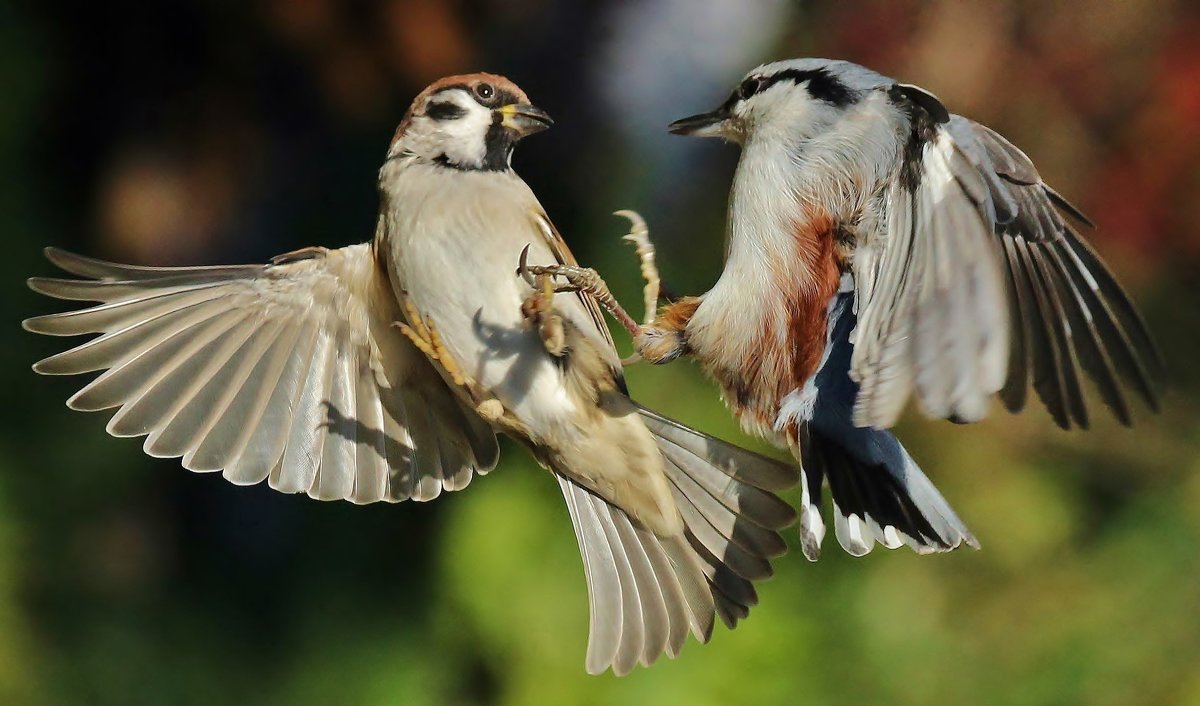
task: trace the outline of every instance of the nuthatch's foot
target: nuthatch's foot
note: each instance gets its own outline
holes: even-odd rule
[[[567,284],[553,287],[553,293],[568,292],[582,292],[592,296],[598,304],[606,310],[634,337],[638,334],[640,327],[616,300],[599,274],[594,269],[567,265],[553,265],[545,266],[527,264],[529,245],[522,250],[519,261],[518,274],[524,278],[535,290],[539,288],[538,278],[542,276],[561,277]]]
[[[640,332],[634,338],[634,344],[637,354],[641,359],[653,364],[662,364],[672,362],[686,352],[687,346],[682,331],[649,325],[641,328]]]
[[[648,226],[639,214],[631,210],[620,210],[613,214],[628,219],[631,223],[630,231],[622,239],[633,243],[640,263],[641,273],[645,281],[644,292],[644,326],[651,326],[654,322],[660,294],[661,281],[656,262],[656,251],[649,238]]]
[[[557,290],[550,274],[537,274],[531,283],[535,291],[523,301],[521,308],[523,317],[538,330],[545,350],[555,357],[561,357],[566,352],[565,335],[562,317],[553,310],[553,298]]]

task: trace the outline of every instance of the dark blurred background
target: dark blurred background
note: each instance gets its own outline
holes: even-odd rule
[[[0,262],[3,320],[0,378],[9,400],[0,432],[0,703],[11,704],[630,704],[1200,704],[1200,455],[1196,363],[1200,354],[1200,6],[1181,0],[1067,3],[888,0],[837,2],[463,0],[278,0],[139,3],[0,4],[0,228],[9,254]],[[638,270],[611,210],[634,207],[648,217],[670,289],[702,293],[720,272],[725,201],[736,149],[666,135],[667,121],[717,106],[742,74],[762,61],[794,56],[844,57],[935,91],[952,110],[983,121],[1024,147],[1050,182],[1100,224],[1091,239],[1133,294],[1162,343],[1173,383],[1162,413],[1122,429],[1097,409],[1092,432],[1060,432],[1040,406],[964,428],[910,416],[900,430],[911,450],[981,540],[984,549],[923,558],[904,550],[848,559],[831,536],[817,565],[789,554],[744,626],[623,679],[585,676],[586,591],[575,541],[555,484],[512,444],[495,473],[433,503],[352,507],[234,486],[142,455],[139,441],[107,438],[102,416],[70,413],[63,404],[78,379],[37,378],[28,366],[62,345],[18,330],[20,319],[53,309],[21,286],[25,276],[51,274],[39,248],[51,244],[121,261],[164,264],[258,261],[307,244],[338,246],[369,239],[376,214],[375,175],[395,125],[417,91],[440,75],[481,69],[506,74],[558,120],[554,129],[521,145],[514,160],[581,259],[606,272],[622,300],[639,301]],[[630,369],[635,397],[693,424],[748,444],[694,366]]]

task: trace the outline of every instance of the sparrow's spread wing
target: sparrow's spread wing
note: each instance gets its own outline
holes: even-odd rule
[[[939,116],[912,102],[913,129],[898,177],[884,198],[883,221],[863,237],[855,254],[854,270],[859,317],[851,373],[862,385],[855,409],[855,424],[887,428],[895,422],[913,388],[929,415],[972,421],[985,416],[987,397],[998,391],[1011,411],[1022,408],[1029,377],[1059,425],[1088,425],[1079,376],[1079,366],[1096,381],[1103,398],[1120,421],[1129,424],[1129,409],[1117,376],[1132,384],[1154,408],[1158,402],[1154,383],[1161,364],[1144,326],[1108,270],[1061,215],[1065,213],[1082,220],[1078,212],[1042,182],[1028,157],[991,130],[958,116]]]
[[[794,467],[733,447],[645,409],[639,409],[640,417],[655,437],[673,493],[686,527],[682,534],[663,538],[634,522],[623,511],[563,475],[558,475],[583,558],[591,612],[587,667],[590,673],[599,673],[611,666],[615,674],[625,674],[638,663],[649,665],[663,654],[677,656],[690,631],[702,643],[710,638],[716,615],[731,628],[758,602],[753,582],[772,575],[770,559],[783,554],[787,547],[778,532],[795,521],[795,512],[773,493],[794,486],[799,478]]]
[[[60,268],[83,279],[30,279],[31,289],[59,299],[101,302],[99,306],[29,319],[23,324],[30,331],[52,335],[103,334],[86,343],[35,364],[34,370],[50,375],[106,371],[68,400],[69,407],[86,411],[119,408],[106,429],[116,437],[148,435],[144,451],[155,457],[183,457],[183,465],[193,471],[223,471],[224,478],[241,485],[269,479],[270,487],[323,499],[348,499],[354,502],[426,500],[467,485],[475,472],[486,473],[496,463],[498,451],[493,432],[473,413],[464,409],[421,353],[391,324],[401,318],[391,291],[368,243],[335,250],[314,249],[264,265],[182,268],[150,268],[113,264],[48,248],[47,257]]]

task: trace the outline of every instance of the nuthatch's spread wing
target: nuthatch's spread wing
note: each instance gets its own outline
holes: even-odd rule
[[[1156,411],[1163,363],[1143,321],[1107,267],[1080,236],[1072,223],[1090,225],[1085,217],[1044,182],[1027,156],[993,130],[960,116],[953,116],[946,128],[964,155],[984,175],[988,192],[981,210],[1001,242],[1009,304],[1013,320],[1009,376],[1000,396],[1012,412],[1023,408],[1029,380],[1061,428],[1087,427],[1089,422],[1079,380],[1081,371],[1095,382],[1103,400],[1123,425],[1132,422],[1124,381]]]
[[[878,208],[883,215],[876,234],[859,245],[854,264],[859,316],[851,374],[862,386],[855,409],[855,424],[890,428],[913,390],[928,414],[965,422],[985,415],[987,398],[998,391],[1011,411],[1022,408],[1029,379],[1060,426],[1087,426],[1088,418],[1080,382],[1080,368],[1096,381],[1103,399],[1122,423],[1130,423],[1129,407],[1119,379],[1124,377],[1155,409],[1161,364],[1144,325],[1106,267],[1076,233],[1062,214],[1086,223],[1081,214],[1043,183],[1026,155],[983,125],[927,107],[932,96],[898,85],[894,98],[910,113],[912,130],[902,155],[899,171]]]
[[[183,466],[194,471],[218,471],[235,484],[252,484],[267,480],[274,489],[354,502],[425,500],[465,487],[475,473],[487,473],[497,462],[498,450],[493,431],[477,416],[463,407],[426,359],[392,324],[402,316],[369,244],[334,250],[314,249],[264,265],[181,268],[150,268],[113,264],[48,248],[47,257],[62,269],[83,279],[30,279],[31,289],[58,299],[101,302],[96,307],[27,319],[25,329],[51,335],[103,334],[87,342],[35,364],[34,370],[48,375],[105,371],[71,398],[67,404],[78,410],[118,409],[106,428],[116,437],[149,435],[143,448],[154,457],[183,457]]]
[[[1003,386],[1007,367],[1008,325],[999,255],[991,228],[980,216],[977,200],[981,177],[956,147],[953,139],[922,111],[915,109],[913,134],[904,155],[900,174],[888,187],[878,227],[883,234],[861,244],[855,254],[854,269],[859,316],[850,375],[862,384],[853,416],[858,426],[891,427],[914,389],[925,410],[933,416],[974,420],[985,416],[989,396]]]

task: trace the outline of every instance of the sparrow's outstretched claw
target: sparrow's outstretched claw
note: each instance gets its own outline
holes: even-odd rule
[[[538,287],[534,276],[530,271],[527,263],[529,250],[531,245],[527,243],[520,253],[517,274],[522,277],[531,288],[537,289]]]

